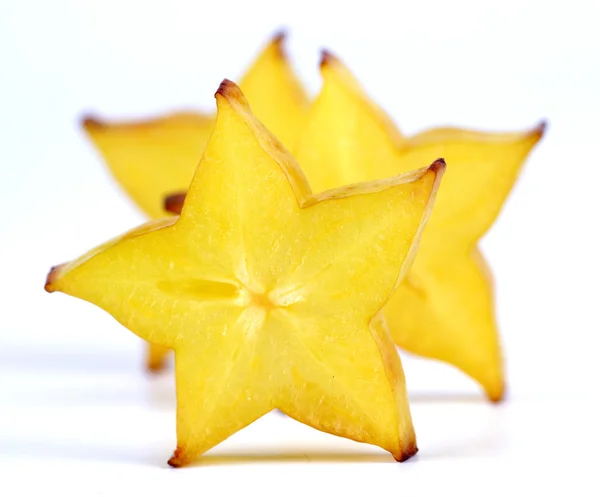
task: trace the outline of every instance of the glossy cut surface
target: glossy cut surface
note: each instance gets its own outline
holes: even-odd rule
[[[380,311],[414,260],[420,235],[431,211],[445,165],[438,160],[429,167],[383,180],[358,184],[313,195],[300,168],[278,140],[255,118],[239,88],[225,79],[216,95],[218,111],[215,127],[183,205],[181,216],[151,222],[103,245],[71,263],[56,267],[48,275],[46,290],[63,292],[98,305],[143,339],[175,351],[177,402],[177,448],[169,464],[182,467],[272,409],[278,408],[291,417],[317,429],[384,448],[400,461],[410,458],[417,450],[400,359]]]

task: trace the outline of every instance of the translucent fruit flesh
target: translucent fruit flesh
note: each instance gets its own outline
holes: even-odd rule
[[[445,165],[441,160],[426,168],[384,180],[350,186],[313,195],[299,167],[277,139],[254,116],[237,85],[225,80],[216,95],[218,111],[215,128],[194,178],[179,217],[153,221],[88,253],[76,261],[52,269],[45,289],[70,294],[99,306],[140,337],[175,351],[177,398],[177,449],[169,464],[182,467],[270,410],[278,408],[293,418],[329,433],[380,446],[401,461],[413,455],[417,449],[400,361],[380,310],[414,260],[420,235],[431,211]]]

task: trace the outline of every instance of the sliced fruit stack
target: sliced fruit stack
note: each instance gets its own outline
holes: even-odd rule
[[[69,263],[52,268],[45,287],[89,301],[111,314],[125,327],[149,342],[148,368],[159,371],[170,349],[175,351],[178,446],[169,464],[181,467],[274,408],[318,430],[383,447],[401,462],[418,451],[397,346],[415,354],[451,363],[478,382],[493,402],[504,397],[503,362],[494,315],[491,274],[476,244],[496,219],[525,159],[544,132],[544,123],[522,133],[486,133],[450,128],[434,129],[409,138],[402,135],[383,111],[370,100],[347,68],[333,55],[324,51],[321,63],[322,89],[311,104],[282,50],[282,34],[271,40],[239,85],[225,79],[216,93],[217,116],[183,112],[141,122],[109,123],[89,116],[82,122],[121,186],[152,220]]]

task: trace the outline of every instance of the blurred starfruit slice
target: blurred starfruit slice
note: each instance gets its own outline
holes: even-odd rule
[[[477,242],[493,223],[515,182],[525,159],[544,133],[544,122],[525,132],[505,133],[489,133],[453,128],[433,129],[411,137],[402,136],[385,113],[371,101],[347,68],[333,55],[324,51],[321,64],[322,89],[311,109],[304,132],[294,152],[316,192],[335,186],[376,179],[412,170],[432,157],[444,157],[448,164],[448,172],[423,238],[416,260],[406,279],[383,311],[396,344],[406,351],[452,364],[477,381],[482,386],[490,400],[497,401],[503,398],[505,387],[502,355],[494,311],[491,274],[477,246]]]
[[[305,424],[329,433],[380,446],[402,461],[412,456],[417,450],[400,359],[379,311],[391,295],[414,258],[420,234],[430,213],[445,164],[439,160],[427,168],[386,179],[313,194],[302,172],[280,142],[254,116],[237,85],[225,80],[216,94],[218,112],[215,127],[191,185],[180,216],[154,221],[50,272],[45,288],[49,291],[60,291],[99,305],[138,336],[175,350],[177,402],[177,448],[169,464],[182,467],[275,407]]]
[[[89,115],[83,119],[83,127],[101,154],[114,177],[135,203],[151,218],[159,218],[166,215],[163,205],[165,195],[172,192],[187,189],[214,125],[215,116],[190,112],[179,112],[153,119],[130,122],[105,122]],[[297,140],[298,134],[302,128],[309,101],[303,88],[296,77],[283,50],[284,32],[274,36],[262,51],[241,80],[240,86],[252,103],[253,112],[290,149]]]

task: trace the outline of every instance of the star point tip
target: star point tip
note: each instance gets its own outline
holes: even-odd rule
[[[215,95],[215,96],[220,95],[228,99],[232,99],[239,100],[242,96],[241,90],[236,83],[228,79],[223,79]]]
[[[44,287],[45,291],[49,293],[53,293],[55,290],[54,285],[55,279],[56,281],[57,272],[60,267],[60,265],[56,266],[52,266],[47,275],[46,281]]]
[[[397,455],[393,454],[393,456],[396,461],[401,463],[407,461],[417,454],[419,450],[415,443],[410,445],[410,446],[401,451],[399,455]]]
[[[275,32],[272,37],[272,43],[278,46],[280,46],[284,43],[288,36],[288,29],[284,27],[282,27]]]
[[[176,194],[168,195],[164,200],[163,206],[164,210],[170,213],[175,214],[181,214],[181,213],[186,196],[186,193],[178,193]]]
[[[487,388],[486,393],[489,401],[496,405],[501,403],[505,400],[506,396],[506,386],[503,381],[492,388]]]
[[[443,173],[445,171],[446,167],[446,163],[444,158],[439,158],[433,162],[429,167],[428,169],[436,173],[437,174]]]
[[[536,126],[532,129],[532,134],[539,137],[540,138],[542,138],[546,132],[549,124],[547,119],[541,119]]]
[[[322,49],[321,52],[321,57],[320,61],[319,66],[321,69],[326,67],[337,61],[337,57],[330,51],[326,49]]]
[[[97,130],[101,129],[105,126],[104,122],[92,114],[84,114],[80,119],[81,126],[88,131],[93,130]]]
[[[187,461],[186,462],[185,457],[182,456],[182,449],[178,448],[174,451],[173,455],[167,462],[168,465],[174,468],[180,468],[185,465]]]
[[[147,372],[151,375],[158,375],[163,372],[164,368],[165,370],[163,363],[160,361],[149,361],[147,365]]]

